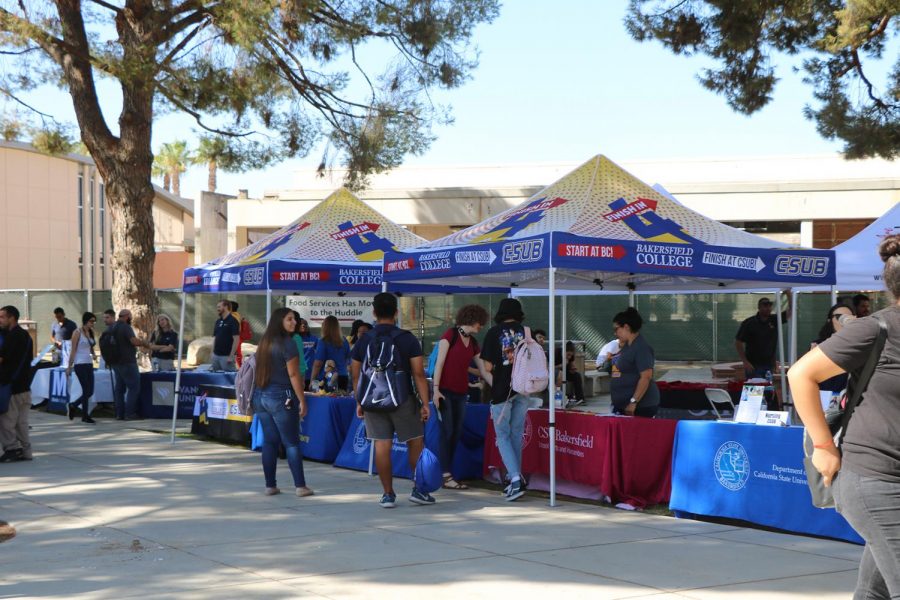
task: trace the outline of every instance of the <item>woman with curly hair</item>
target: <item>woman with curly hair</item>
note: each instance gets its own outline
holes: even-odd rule
[[[441,462],[443,470],[444,488],[451,489],[468,489],[466,485],[455,480],[450,472],[456,447],[459,441],[462,430],[469,390],[469,369],[473,359],[477,363],[480,359],[480,348],[474,337],[488,321],[489,315],[483,307],[474,304],[463,306],[457,313],[454,327],[447,329],[438,343],[438,353],[433,378],[433,399],[441,418],[442,441],[441,448]]]

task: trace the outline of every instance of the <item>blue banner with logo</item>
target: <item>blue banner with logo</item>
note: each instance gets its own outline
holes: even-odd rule
[[[538,236],[499,242],[478,243],[450,248],[435,247],[422,251],[392,252],[385,255],[385,281],[394,282],[413,280],[442,279],[446,281],[469,276],[557,267],[566,271],[625,273],[670,276],[687,280],[685,288],[697,288],[696,279],[731,281],[766,282],[774,285],[832,285],[835,281],[835,262],[833,251],[714,246],[696,240],[680,243],[593,238],[558,232]]]
[[[863,544],[862,539],[834,509],[818,509],[812,505],[803,463],[802,439],[803,427],[790,428],[704,421],[680,421],[677,427],[673,455],[672,491],[669,506],[679,516],[701,515],[733,518],[789,531],[830,537]]]
[[[141,373],[141,381],[140,396],[141,414],[146,418],[172,418],[172,407],[175,395],[175,371]],[[234,384],[235,373],[200,371],[183,371],[181,377],[181,393],[178,404],[177,418],[193,418],[195,411],[195,401],[201,385],[220,386],[233,388]]]
[[[696,241],[692,243],[669,243],[589,238],[563,233],[553,235],[552,266],[575,270],[646,273],[707,279],[759,281],[788,284],[833,284],[835,280],[835,263],[832,251],[730,247],[709,245]]]
[[[433,279],[481,274],[495,272],[505,272],[536,269],[545,269],[549,267],[551,251],[549,234],[500,242],[472,244],[467,246],[452,248],[437,247],[423,251],[389,252],[385,254],[384,263],[385,281],[399,281],[412,279]]]
[[[348,431],[355,420],[356,402],[353,397],[340,397],[320,396],[309,393],[306,396],[308,411],[301,423],[301,447],[304,458],[323,461],[331,463],[335,460],[342,446]]]

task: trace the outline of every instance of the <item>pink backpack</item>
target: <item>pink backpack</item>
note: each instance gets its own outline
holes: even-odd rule
[[[547,389],[549,382],[549,373],[546,356],[541,346],[531,336],[530,330],[527,326],[524,330],[524,340],[518,343],[514,351],[511,379],[511,389],[516,393],[527,395],[539,393]]]

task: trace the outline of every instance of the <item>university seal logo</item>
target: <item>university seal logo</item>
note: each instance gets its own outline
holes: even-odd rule
[[[366,429],[364,420],[360,422],[355,432],[353,442],[353,451],[357,454],[361,454],[368,451],[370,443],[366,436]]]
[[[716,453],[713,466],[717,479],[722,486],[731,491],[738,491],[744,487],[750,475],[750,463],[748,455],[743,446],[736,442],[730,441],[721,445]]]

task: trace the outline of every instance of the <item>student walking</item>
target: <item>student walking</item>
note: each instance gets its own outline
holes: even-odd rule
[[[82,326],[71,335],[71,350],[67,367],[67,378],[71,377],[73,370],[81,387],[81,395],[76,401],[67,403],[67,414],[70,420],[74,419],[76,407],[81,409],[81,422],[92,424],[96,422],[90,417],[89,400],[94,394],[94,376],[93,365],[96,355],[96,343],[94,331],[96,316],[90,312],[85,312],[82,317]]]

